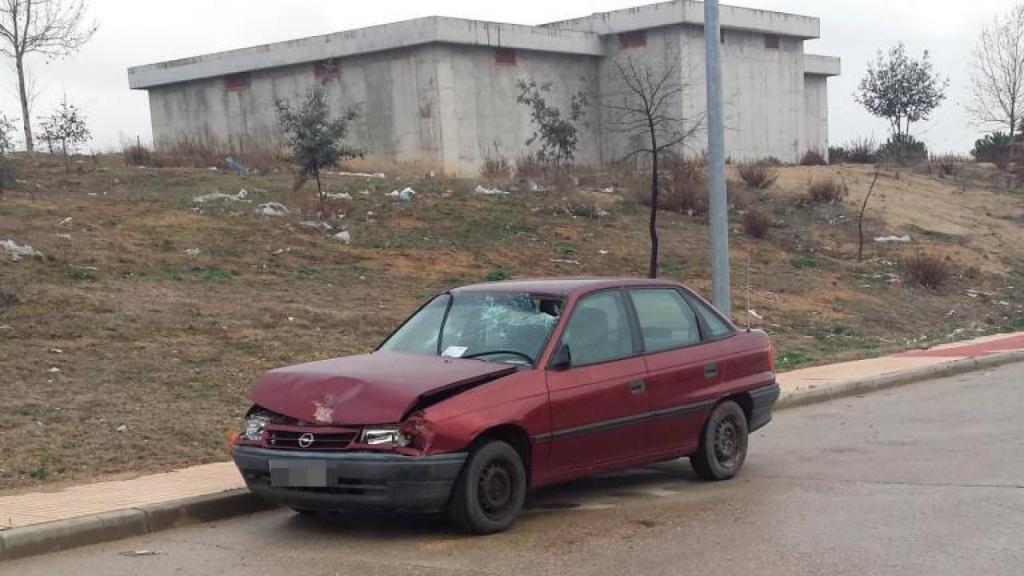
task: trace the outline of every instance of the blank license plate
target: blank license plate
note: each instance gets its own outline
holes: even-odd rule
[[[313,460],[270,460],[271,485],[275,487],[327,487],[327,471],[326,462]]]

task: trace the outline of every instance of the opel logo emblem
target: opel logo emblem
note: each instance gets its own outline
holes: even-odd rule
[[[314,440],[314,435],[311,433],[304,433],[299,437],[298,441],[298,445],[302,448],[307,448],[313,444]]]

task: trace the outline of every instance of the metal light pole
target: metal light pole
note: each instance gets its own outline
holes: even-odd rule
[[[720,47],[721,38],[718,0],[704,0],[704,20],[707,99],[708,144],[710,241],[712,269],[712,302],[725,315],[731,318],[728,212],[726,190],[721,62]]]

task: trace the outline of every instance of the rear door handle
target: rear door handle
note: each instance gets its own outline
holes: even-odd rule
[[[632,394],[639,394],[645,391],[646,387],[646,383],[643,379],[640,379],[629,382],[629,389]]]
[[[717,377],[718,373],[718,368],[717,363],[710,363],[705,365],[704,372],[705,378],[709,379]]]

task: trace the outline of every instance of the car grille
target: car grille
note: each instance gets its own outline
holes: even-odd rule
[[[313,451],[335,451],[347,449],[358,434],[358,430],[354,429],[278,426],[270,425],[266,440],[266,447],[277,449]]]

